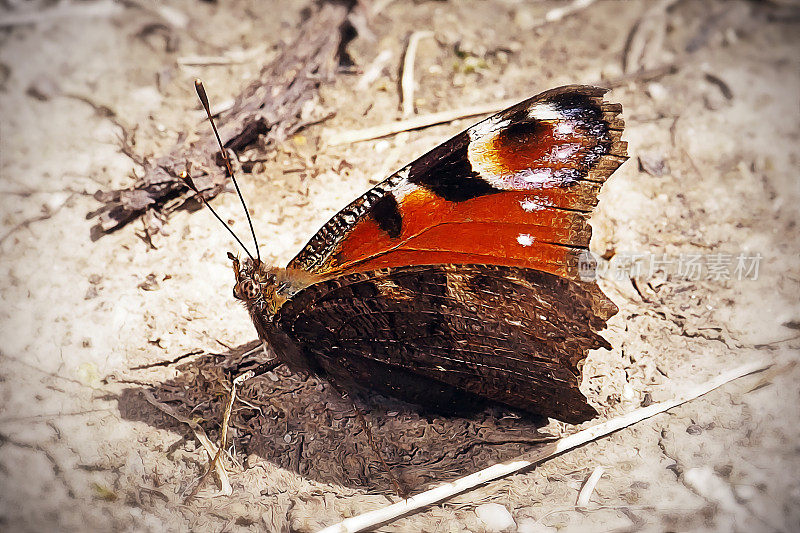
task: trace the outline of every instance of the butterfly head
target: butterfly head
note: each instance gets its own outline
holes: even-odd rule
[[[241,261],[230,253],[229,257],[232,261],[236,282],[233,289],[233,296],[243,302],[251,313],[255,312],[263,316],[272,317],[286,300],[288,298],[282,294],[285,283],[281,278],[283,269],[273,267],[269,267],[258,259],[246,258]]]

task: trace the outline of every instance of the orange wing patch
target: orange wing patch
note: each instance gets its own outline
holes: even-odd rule
[[[461,202],[450,202],[424,189],[418,189],[405,196],[398,206],[403,222],[401,234],[393,239],[371,218],[364,219],[355,226],[333,255],[329,264],[330,272],[353,272],[413,264],[489,264],[532,268],[566,277],[574,277],[578,252],[587,246],[591,235],[587,212],[561,208],[587,205],[587,199],[580,198],[577,190],[559,188],[538,190],[534,195],[528,191],[511,191],[488,195]]]

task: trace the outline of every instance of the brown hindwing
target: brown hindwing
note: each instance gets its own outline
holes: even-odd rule
[[[584,283],[529,269],[483,265],[432,265],[391,268],[347,275],[310,286],[296,295],[281,308],[274,322],[334,381],[347,385],[369,386],[373,390],[439,411],[449,411],[475,399],[482,398],[576,424],[596,415],[578,388],[579,364],[590,349],[611,346],[596,333],[617,310],[593,283]]]

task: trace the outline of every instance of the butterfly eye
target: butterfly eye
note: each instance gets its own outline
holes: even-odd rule
[[[254,300],[258,298],[259,294],[258,288],[253,280],[247,279],[240,283],[240,291],[245,300]]]

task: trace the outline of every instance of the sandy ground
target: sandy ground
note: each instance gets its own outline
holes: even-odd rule
[[[234,417],[232,496],[219,496],[213,480],[183,503],[209,462],[192,430],[147,402],[155,397],[217,436],[230,356],[215,356],[256,337],[245,312],[231,297],[232,274],[224,252],[236,249],[223,229],[205,212],[178,212],[151,249],[138,222],[92,243],[87,214],[98,207],[93,192],[130,184],[141,170],[119,150],[122,127],[134,132],[135,150],[146,157],[162,154],[183,134],[203,130],[190,80],[201,75],[216,102],[231,98],[293,34],[306,3],[240,1],[218,4],[175,0],[159,15],[151,3],[73,2],[71,8],[92,6],[97,16],[42,17],[51,2],[6,2],[0,20],[33,8],[35,23],[0,27],[0,180],[0,529],[11,531],[311,530],[386,503],[393,495],[349,408],[323,384],[279,370],[245,386]],[[642,256],[636,282],[623,267],[601,284],[620,309],[604,334],[615,348],[589,354],[581,387],[604,419],[673,396],[693,384],[749,360],[793,361],[800,346],[800,239],[798,235],[800,108],[800,35],[796,2],[598,2],[559,21],[542,24],[546,12],[567,2],[500,1],[388,2],[373,22],[374,41],[359,36],[347,48],[357,68],[324,88],[317,107],[335,116],[275,149],[254,146],[243,156],[263,160],[241,179],[262,241],[262,255],[283,265],[327,218],[373,182],[471,123],[471,119],[349,146],[326,146],[322,139],[330,133],[399,119],[398,70],[407,38],[414,30],[432,30],[436,37],[421,40],[416,60],[416,109],[423,113],[529,95],[560,84],[615,79],[629,70],[675,65],[675,71],[652,80],[621,83],[608,96],[624,105],[631,159],[607,182],[594,218],[593,250],[620,259]],[[800,401],[797,366],[761,382],[749,376],[682,407],[386,527],[386,531],[494,531],[474,511],[481,504],[498,503],[510,512],[519,531],[800,531]],[[367,405],[388,459],[405,482],[420,489],[529,449],[537,430],[560,435],[576,428],[490,409],[471,419],[437,419],[382,400]],[[591,471],[605,469],[587,508],[575,508],[577,494]],[[240,205],[227,193],[213,204],[244,233]],[[238,62],[220,66],[182,66],[178,59],[196,55],[234,57]],[[385,50],[388,60],[378,79],[359,89],[360,74]],[[672,271],[681,255],[704,263],[701,273]],[[650,257],[667,257],[666,273],[646,268]],[[176,364],[135,369],[201,350]],[[739,257],[751,268],[757,259],[758,271],[736,269]]]

